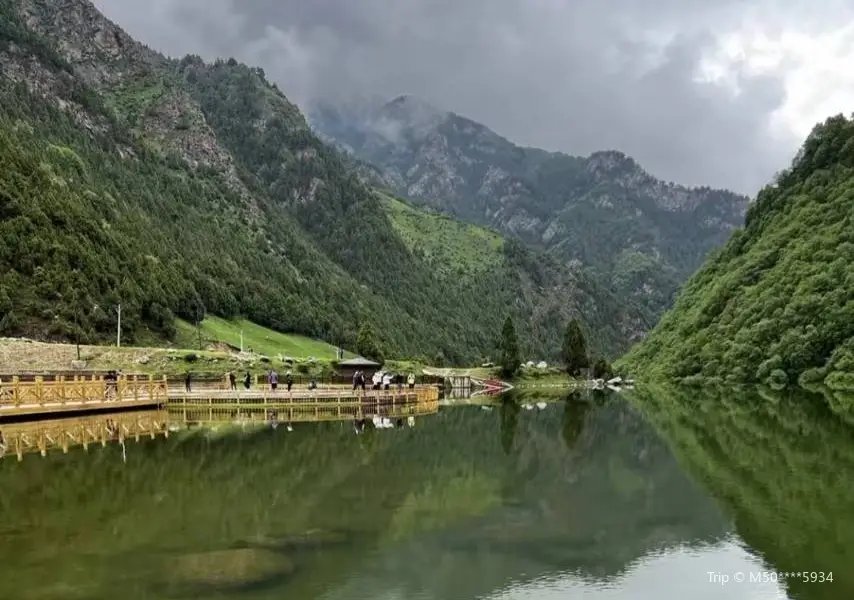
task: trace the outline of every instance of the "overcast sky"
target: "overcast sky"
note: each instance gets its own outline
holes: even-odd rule
[[[837,113],[851,114],[854,104],[854,0],[144,0],[95,0],[96,5],[138,40],[175,57],[191,52],[209,58],[226,55],[263,68],[288,96],[304,108],[314,99],[345,98],[352,94],[379,94],[390,99],[405,92],[480,122],[516,143],[579,154],[606,149],[624,150],[656,176],[683,184],[725,187],[752,194],[780,168],[787,166],[802,140],[816,122]]]

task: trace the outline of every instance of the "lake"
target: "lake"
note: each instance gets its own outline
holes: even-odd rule
[[[72,449],[0,460],[0,597],[29,599],[286,598],[290,600],[651,599],[846,599],[854,597],[854,429],[826,406],[846,406],[846,399],[803,392],[704,392],[648,388],[620,394],[595,392],[510,393],[488,405],[445,406],[436,414],[417,418],[412,427],[370,428],[357,435],[351,423],[297,423],[291,432],[286,427],[194,429],[159,438]]]

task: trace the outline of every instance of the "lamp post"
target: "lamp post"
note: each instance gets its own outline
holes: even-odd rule
[[[80,361],[81,359],[80,349],[79,330],[79,308],[78,297],[79,295],[77,289],[75,289],[74,294],[74,314],[75,330],[76,348],[77,360]]]
[[[197,305],[197,331],[199,350],[202,351],[202,345],[201,326],[200,328],[201,320],[201,308]]]

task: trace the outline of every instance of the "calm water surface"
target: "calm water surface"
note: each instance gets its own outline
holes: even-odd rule
[[[492,407],[452,406],[418,419],[412,428],[370,430],[360,436],[346,423],[306,423],[287,429],[197,431],[127,445],[125,461],[118,444],[53,454],[0,459],[0,598],[42,599],[193,598],[324,600],[722,599],[854,599],[854,428],[825,407],[829,398],[770,394],[677,394],[671,390],[649,389],[621,395],[507,395]],[[833,582],[803,582],[803,576],[762,582],[749,579],[776,571],[832,573]]]

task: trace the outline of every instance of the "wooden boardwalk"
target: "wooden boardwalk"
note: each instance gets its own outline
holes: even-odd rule
[[[183,387],[169,386],[165,378],[134,377],[111,381],[98,377],[58,378],[52,381],[41,380],[0,382],[0,423],[6,417],[24,418],[71,412],[106,412],[127,409],[162,408],[181,411],[186,414],[190,411],[207,411],[209,415],[256,409],[304,411],[310,408],[318,415],[327,413],[334,408],[337,414],[346,415],[348,408],[365,405],[399,405],[438,400],[438,390],[431,387],[419,387],[414,389],[393,387],[389,390],[356,390],[343,386],[333,386],[311,390],[306,388],[287,390],[281,386],[275,391],[266,386],[249,389],[228,389],[221,385],[208,385],[196,386],[189,392]]]
[[[79,377],[69,379],[62,377],[47,382],[38,376],[34,381],[22,382],[15,379],[9,382],[0,382],[0,419],[7,416],[19,417],[38,416],[72,411],[83,412],[108,411],[135,408],[157,407],[166,403],[168,399],[168,389],[165,378],[161,380],[152,378],[121,378],[112,382],[95,376],[89,378]]]

